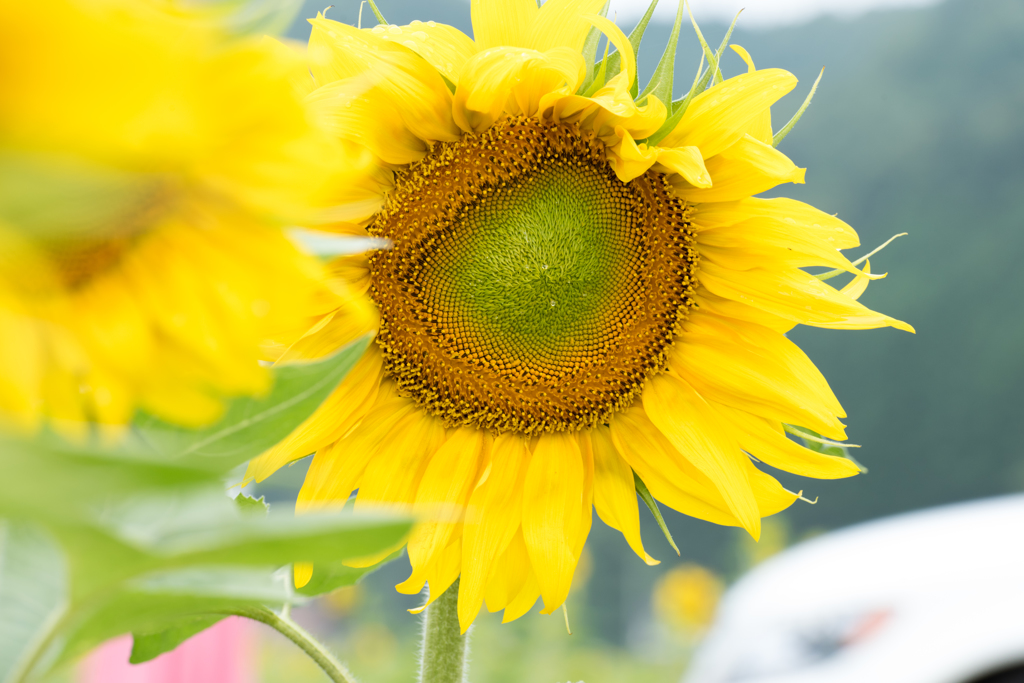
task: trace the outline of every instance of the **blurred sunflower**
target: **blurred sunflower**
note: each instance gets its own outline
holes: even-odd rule
[[[0,4],[0,279],[0,423],[31,431],[44,422],[69,436],[84,437],[91,421],[116,432],[139,407],[166,420],[193,427],[217,418],[223,396],[264,392],[270,375],[258,365],[264,341],[305,328],[339,308],[354,316],[353,328],[372,324],[372,310],[349,300],[342,282],[330,287],[322,265],[293,246],[280,228],[293,222],[326,223],[339,219],[331,205],[350,202],[359,180],[347,183],[340,163],[352,166],[356,158],[315,126],[295,85],[306,71],[302,57],[275,41],[224,37],[212,19],[155,3],[126,0],[58,0],[42,13],[29,2]]]
[[[796,85],[785,70],[755,68],[673,103],[663,81],[638,94],[634,47],[616,25],[597,14],[605,0],[472,1],[473,40],[449,26],[427,22],[362,30],[317,16],[307,50],[315,88],[308,97],[340,139],[375,155],[377,201],[344,229],[389,240],[391,248],[334,264],[355,290],[368,292],[381,316],[375,344],[331,398],[287,440],[251,463],[247,478],[261,480],[291,460],[316,452],[298,500],[298,511],[341,505],[358,489],[354,507],[389,506],[420,512],[425,518],[407,544],[413,574],[397,589],[414,594],[428,581],[432,601],[459,577],[459,617],[465,631],[483,604],[515,620],[542,597],[546,614],[563,604],[590,527],[593,507],[647,563],[655,563],[641,545],[634,471],[658,500],[687,515],[759,534],[761,518],[787,508],[797,498],[753,462],[820,479],[846,477],[859,471],[849,459],[816,453],[786,438],[784,425],[801,425],[830,439],[845,439],[842,408],[816,367],[784,334],[796,324],[841,329],[910,326],[867,309],[855,300],[870,278],[837,251],[859,244],[854,230],[840,220],[794,200],[751,198],[783,182],[803,182],[804,172],[773,147],[769,107]],[[856,278],[840,292],[801,268],[816,265],[842,269]],[[297,357],[322,353],[316,333],[292,348]],[[618,51],[594,65],[600,33]],[[314,569],[300,564],[295,579],[301,586]]]

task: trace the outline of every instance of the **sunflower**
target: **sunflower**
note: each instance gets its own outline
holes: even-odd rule
[[[270,376],[259,364],[265,340],[306,328],[325,315],[344,310],[355,327],[372,323],[372,311],[329,284],[322,266],[291,243],[281,228],[296,220],[310,224],[338,220],[333,204],[353,201],[333,188],[348,187],[335,150],[342,145],[317,128],[295,85],[305,70],[302,57],[273,40],[226,39],[207,18],[132,0],[56,1],[42,15],[27,2],[0,5],[0,240],[0,423],[31,432],[44,423],[72,437],[84,438],[93,422],[114,433],[140,408],[175,423],[193,427],[217,418],[225,396],[264,392]]]
[[[315,89],[307,96],[339,138],[374,155],[379,183],[376,205],[342,229],[387,240],[391,247],[335,264],[353,288],[368,293],[381,317],[375,342],[332,397],[289,438],[251,463],[246,479],[262,480],[287,462],[315,453],[296,505],[299,511],[341,505],[356,491],[355,508],[390,507],[417,512],[424,517],[407,544],[412,574],[397,590],[415,594],[428,582],[432,601],[458,579],[458,611],[464,631],[483,605],[516,620],[542,598],[547,614],[564,603],[596,509],[646,563],[655,563],[641,543],[635,481],[639,479],[657,500],[684,514],[759,535],[761,518],[784,510],[797,499],[756,463],[811,477],[839,479],[859,472],[853,461],[804,448],[785,436],[795,425],[837,441],[845,438],[842,408],[816,367],[784,334],[797,324],[844,329],[910,326],[866,308],[855,300],[872,277],[838,252],[858,244],[856,233],[843,221],[795,200],[752,197],[784,182],[803,182],[804,172],[773,147],[769,107],[795,86],[796,78],[779,69],[750,68],[676,103],[653,87],[637,94],[634,48],[622,31],[600,14],[601,0],[474,0],[471,11],[475,38],[434,22],[362,30],[316,16],[308,51]],[[824,265],[855,276],[843,292],[803,270]],[[599,31],[618,51],[593,65]],[[314,568],[300,564],[295,582],[306,582]]]

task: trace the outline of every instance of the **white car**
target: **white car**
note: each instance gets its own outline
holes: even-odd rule
[[[726,594],[715,621],[683,680],[689,683],[1024,683],[1024,495],[1011,495],[914,512],[857,525],[804,542],[776,556],[751,571]]]

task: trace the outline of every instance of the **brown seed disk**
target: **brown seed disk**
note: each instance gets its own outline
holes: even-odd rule
[[[497,432],[512,431],[523,433],[581,429],[606,422],[613,413],[629,406],[638,397],[647,378],[664,369],[666,353],[691,306],[698,258],[687,204],[674,196],[665,178],[654,171],[623,184],[608,165],[606,148],[592,134],[573,125],[520,117],[503,120],[482,134],[468,134],[455,143],[437,144],[426,158],[396,173],[395,187],[369,229],[372,235],[390,240],[393,246],[370,256],[371,296],[380,308],[381,322],[377,342],[384,354],[386,373],[398,383],[399,391],[450,426],[471,425]],[[503,216],[515,216],[519,199],[554,177],[570,185],[552,195],[572,199],[577,193],[588,194],[599,213],[581,224],[596,232],[593,243],[601,253],[595,282],[561,283],[558,291],[575,293],[572,305],[559,309],[553,298],[551,320],[542,317],[537,325],[519,325],[517,302],[511,301],[503,316],[475,302],[493,295],[486,282],[472,278],[466,258],[505,259],[489,231],[507,229]],[[540,218],[561,215],[555,205]],[[591,291],[600,294],[598,302],[585,299]],[[483,238],[488,250],[478,255]]]

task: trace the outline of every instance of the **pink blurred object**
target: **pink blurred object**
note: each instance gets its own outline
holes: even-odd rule
[[[78,683],[258,683],[252,661],[255,636],[254,625],[241,618],[229,617],[186,641],[174,650],[143,664],[133,665],[128,663],[132,645],[131,636],[123,636],[107,642],[88,655],[79,668]]]

